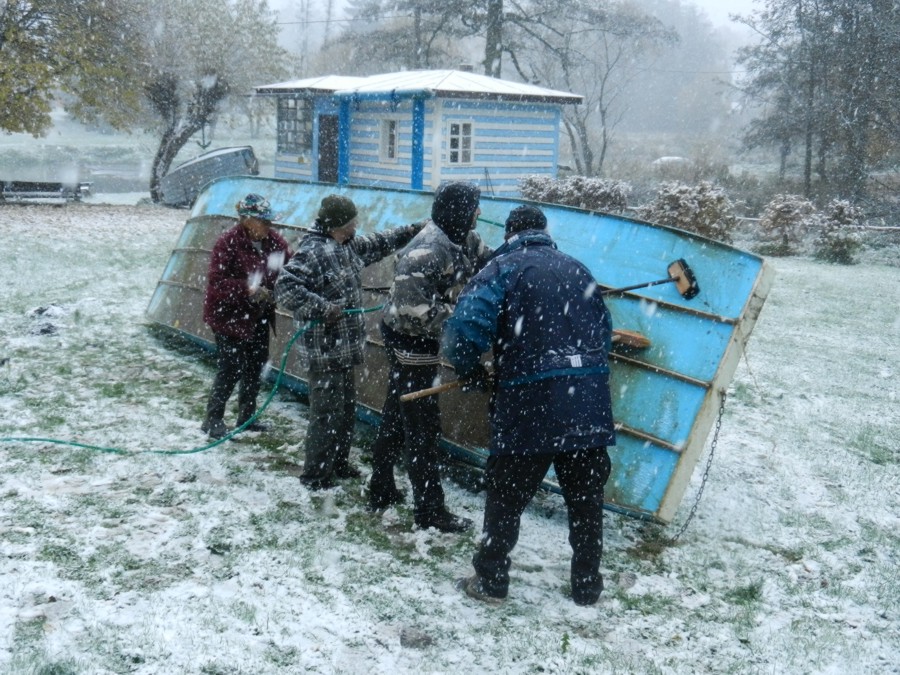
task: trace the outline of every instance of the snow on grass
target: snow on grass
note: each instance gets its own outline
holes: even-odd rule
[[[366,514],[361,483],[350,481],[325,494],[310,494],[297,481],[305,429],[305,406],[288,393],[278,394],[266,414],[275,431],[241,436],[205,452],[172,455],[141,452],[190,450],[206,444],[198,426],[213,370],[198,353],[171,347],[144,326],[144,312],[186,213],[146,206],[0,206],[3,300],[0,312],[0,408],[0,438],[28,436],[127,450],[125,455],[45,442],[0,442],[0,671],[15,673],[569,672],[638,673],[900,673],[900,495],[900,461],[898,267],[833,267],[799,259],[775,259],[776,281],[732,387],[716,456],[696,518],[676,545],[666,540],[675,531],[608,513],[603,567],[608,587],[598,607],[577,608],[566,595],[569,554],[564,506],[559,496],[540,494],[523,518],[521,539],[515,551],[509,600],[499,608],[480,605],[454,589],[454,579],[468,573],[477,537],[413,531],[409,505],[378,515]],[[483,497],[446,482],[451,509],[480,521]],[[701,483],[699,470],[678,515],[683,520]],[[364,455],[372,433],[361,426],[355,456]]]

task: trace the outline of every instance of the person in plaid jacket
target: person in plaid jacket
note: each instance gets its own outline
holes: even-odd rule
[[[282,271],[275,286],[275,297],[279,306],[291,312],[297,325],[314,322],[297,341],[301,362],[308,370],[310,417],[306,440],[304,471],[300,480],[312,490],[334,487],[334,478],[356,478],[362,474],[349,461],[356,402],[354,366],[362,363],[364,342],[364,322],[361,313],[344,311],[362,308],[361,272],[364,267],[378,261],[404,246],[423,228],[424,222],[357,237],[358,210],[350,198],[337,194],[324,197],[312,231],[299,243],[297,251]]]

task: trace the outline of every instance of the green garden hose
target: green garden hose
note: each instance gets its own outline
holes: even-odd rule
[[[113,454],[125,455],[146,454],[176,455],[197,453],[211,449],[227,441],[250,425],[254,423],[270,404],[278,389],[286,367],[287,360],[290,350],[294,343],[300,336],[320,322],[319,320],[313,320],[297,330],[287,344],[283,352],[280,368],[274,384],[268,396],[263,404],[251,418],[219,439],[209,444],[188,450],[148,450],[132,451],[116,448],[111,448],[55,439],[32,437],[0,437],[0,442],[17,443],[45,443],[69,446]],[[342,310],[346,314],[362,314],[381,310],[384,304],[369,308],[356,308]]]

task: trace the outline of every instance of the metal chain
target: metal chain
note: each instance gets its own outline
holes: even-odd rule
[[[685,521],[681,526],[675,535],[668,540],[669,545],[675,544],[684,533],[688,527],[695,515],[708,480],[709,474],[717,446],[726,405],[727,394],[725,390],[720,390],[721,398],[717,418],[715,424],[713,437],[710,446],[710,450],[699,489],[694,502]]]

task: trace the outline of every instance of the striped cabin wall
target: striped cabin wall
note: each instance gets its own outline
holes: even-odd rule
[[[422,189],[433,190],[444,180],[468,180],[478,184],[486,195],[519,197],[518,180],[525,175],[538,174],[556,177],[559,149],[560,106],[552,104],[434,98],[425,100],[422,179]],[[356,101],[352,106],[349,145],[349,184],[393,188],[412,188],[413,100],[391,101]],[[308,158],[279,150],[276,154],[275,178],[314,181],[319,176],[315,151]],[[456,123],[472,123],[472,154],[470,162],[450,163],[449,126]],[[338,114],[338,106],[329,95],[316,100],[316,117],[313,127],[313,148],[319,144],[318,121],[321,114]],[[396,153],[392,159],[384,155],[384,123],[395,120],[397,138]]]
[[[276,153],[274,165],[274,178],[307,181],[314,181],[313,166],[311,159],[304,154],[281,152]]]
[[[353,109],[350,136],[350,163],[349,182],[355,185],[410,189],[413,139],[413,103],[411,99],[398,102],[367,101],[356,104]],[[390,121],[395,121],[397,140],[396,152],[393,158],[386,157],[385,124]],[[425,139],[431,134],[429,121],[426,114]],[[425,161],[426,173],[430,163],[429,152],[426,146]]]
[[[560,107],[554,104],[522,103],[447,99],[439,102],[438,131],[433,140],[433,156],[439,160],[430,185],[434,189],[443,180],[469,180],[477,183],[485,194],[519,197],[518,180],[525,175],[538,174],[556,177],[559,152]],[[470,163],[451,164],[449,158],[449,130],[452,123],[472,122],[472,158]]]

